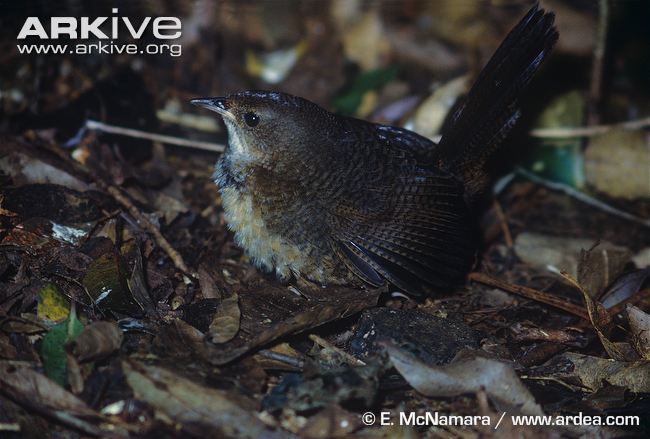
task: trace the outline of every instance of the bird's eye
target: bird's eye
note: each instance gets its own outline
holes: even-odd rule
[[[251,127],[254,127],[258,125],[260,121],[260,118],[256,113],[252,112],[248,112],[244,114],[244,120],[247,125]]]

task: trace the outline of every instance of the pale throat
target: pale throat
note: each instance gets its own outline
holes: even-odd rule
[[[224,116],[224,120],[228,133],[228,149],[229,149],[226,153],[234,157],[231,158],[242,158],[249,157],[250,153],[248,148],[243,140],[238,128],[234,122],[228,118]]]

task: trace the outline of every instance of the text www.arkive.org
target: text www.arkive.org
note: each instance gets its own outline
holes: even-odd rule
[[[62,54],[85,55],[97,54],[114,55],[126,54],[127,55],[168,55],[174,57],[179,57],[182,53],[182,48],[181,44],[169,44],[165,43],[149,44],[140,47],[136,44],[132,43],[124,43],[104,42],[100,42],[95,43],[61,44],[17,44],[17,49],[20,54]]]

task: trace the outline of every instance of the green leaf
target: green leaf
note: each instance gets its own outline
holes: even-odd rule
[[[547,179],[552,181],[566,184],[572,187],[579,189],[585,187],[584,158],[581,146],[577,143],[568,143],[561,146],[551,146],[539,144],[528,152],[524,161],[524,167],[533,172]]]
[[[66,343],[74,340],[80,334],[84,327],[77,317],[73,306],[67,320],[52,327],[44,337],[41,344],[41,354],[46,375],[51,379],[55,381],[62,386],[65,386],[67,382],[67,372],[65,348]]]
[[[528,150],[523,164],[525,168],[547,179],[569,185],[576,188],[583,188],[585,184],[584,158],[582,148],[582,139],[575,137],[562,139],[541,139],[536,141],[534,147]],[[585,99],[579,91],[572,91],[556,98],[547,106],[538,119],[536,128],[568,128],[582,126],[585,112]]]
[[[82,283],[98,307],[102,310],[113,311],[131,316],[138,316],[142,314],[142,309],[134,298],[132,293],[128,285],[128,271],[121,257],[113,252],[108,252],[93,261],[88,268],[84,277]]]

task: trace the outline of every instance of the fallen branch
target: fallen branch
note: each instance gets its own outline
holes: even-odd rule
[[[468,278],[473,281],[498,288],[505,291],[551,306],[569,313],[588,321],[589,317],[584,309],[577,305],[553,295],[527,287],[512,284],[479,272],[473,272],[469,274]]]
[[[102,122],[91,120],[87,120],[85,127],[90,130],[95,130],[111,134],[121,135],[129,137],[149,140],[184,147],[188,147],[215,152],[223,153],[226,147],[222,144],[201,141],[197,141],[142,131],[130,128],[121,127],[107,124]]]

